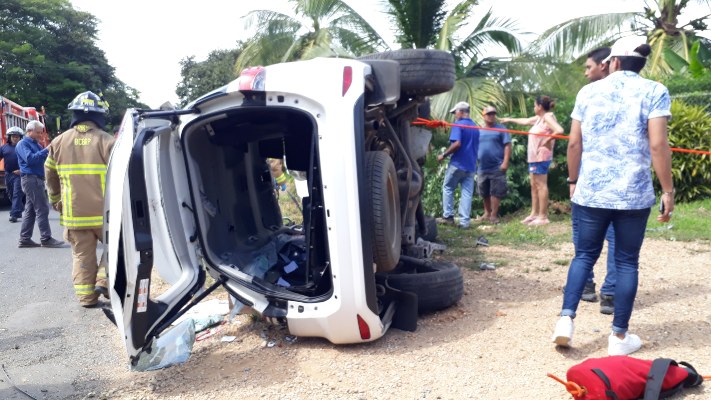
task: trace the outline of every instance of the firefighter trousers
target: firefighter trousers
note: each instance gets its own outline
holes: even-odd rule
[[[99,295],[95,290],[95,286],[107,287],[106,272],[104,265],[100,269],[97,262],[97,243],[102,239],[102,232],[101,228],[79,230],[75,229],[65,229],[64,238],[70,243],[72,248],[73,266],[72,276],[75,293],[77,296],[81,305],[92,305],[97,303]]]

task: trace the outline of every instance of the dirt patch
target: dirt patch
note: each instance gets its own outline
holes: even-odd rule
[[[381,339],[369,344],[337,346],[318,338],[298,338],[293,344],[286,340],[287,331],[243,316],[215,337],[196,343],[193,356],[183,365],[149,373],[130,373],[121,365],[98,368],[95,372],[110,383],[110,388],[98,394],[99,398],[124,399],[491,399],[570,399],[561,385],[546,377],[547,371],[563,377],[569,367],[587,358],[605,356],[611,317],[599,313],[599,303],[580,303],[572,350],[556,350],[550,339],[562,302],[562,289],[573,250],[570,244],[524,250],[493,245],[486,248],[471,248],[470,253],[454,259],[464,270],[465,294],[461,302],[448,310],[423,317],[416,332],[391,331]],[[633,356],[646,359],[664,357],[691,362],[702,374],[711,374],[711,354],[708,350],[711,333],[711,292],[708,278],[711,274],[711,244],[647,240],[643,247],[640,263],[640,284],[630,329],[644,340],[643,348]],[[683,399],[711,399],[711,387],[688,390]],[[478,271],[479,259],[500,263],[495,271]],[[116,334],[108,345],[114,353],[126,354]],[[597,283],[604,277],[604,262],[599,262],[595,269]],[[219,340],[223,335],[233,335],[238,338],[229,344]]]

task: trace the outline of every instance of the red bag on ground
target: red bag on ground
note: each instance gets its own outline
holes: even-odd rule
[[[683,389],[700,385],[705,377],[700,376],[692,366],[685,362],[677,363],[670,359],[642,360],[626,356],[612,356],[608,357],[589,359],[570,368],[567,372],[567,383],[549,374],[553,378],[563,383],[576,400],[634,400],[638,399],[653,400],[668,397],[679,392]]]

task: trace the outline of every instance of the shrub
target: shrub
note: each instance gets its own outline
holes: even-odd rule
[[[669,142],[672,147],[703,150],[707,151],[711,150],[711,117],[702,106],[687,105],[681,101],[673,100],[671,110],[672,118],[669,124]],[[711,197],[711,156],[676,152],[672,155],[672,171],[677,201],[687,202]]]
[[[680,100],[689,105],[706,106],[711,103],[711,73],[707,73],[695,78],[687,74],[676,74],[669,77],[664,80],[664,84],[669,90],[671,97],[676,100]]]

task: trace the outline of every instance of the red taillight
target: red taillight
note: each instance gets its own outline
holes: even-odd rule
[[[345,95],[349,89],[352,83],[352,67],[348,66],[345,66],[343,72],[343,81],[342,92],[342,96],[346,96]]]
[[[370,339],[371,336],[369,327],[368,325],[363,318],[359,315],[357,315],[357,318],[361,339],[365,340]]]
[[[241,73],[238,79],[239,85],[239,90],[244,91],[264,91],[266,71],[264,67],[259,66],[257,67],[252,67],[244,69]]]

